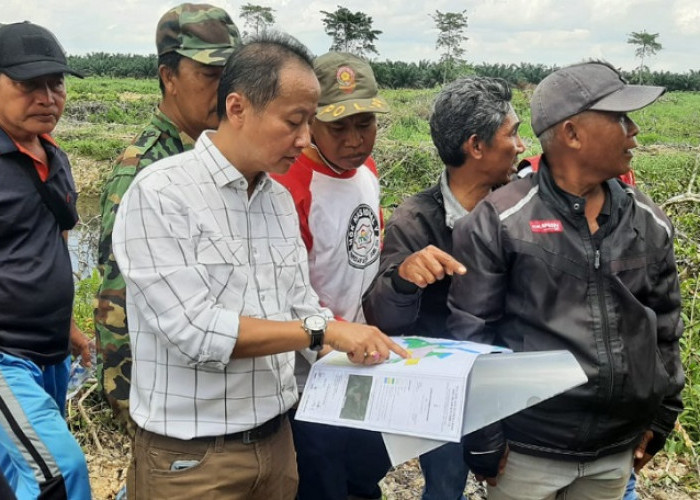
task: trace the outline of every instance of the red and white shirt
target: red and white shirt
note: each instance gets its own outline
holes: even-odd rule
[[[379,267],[380,242],[383,226],[380,205],[379,184],[375,161],[370,157],[357,169],[338,173],[302,154],[286,174],[273,176],[291,192],[299,217],[302,237],[308,250],[310,281],[322,304],[330,309],[337,316],[349,321],[365,322],[361,304],[362,295],[371,283]]]

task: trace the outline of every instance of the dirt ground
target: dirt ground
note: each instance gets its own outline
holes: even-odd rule
[[[114,448],[105,447],[104,451],[87,455],[93,493],[95,500],[112,500],[124,481],[128,464],[128,446],[117,443]],[[381,484],[386,500],[420,500],[423,484],[423,480],[417,460],[412,460],[391,470]],[[662,459],[660,463],[642,473],[638,490],[640,499],[669,500],[679,500],[700,499],[700,493],[689,493],[682,491],[675,485],[666,483],[662,478],[681,465],[675,464],[667,471]],[[481,500],[486,498],[484,486],[470,477],[466,490],[467,497],[471,500]],[[676,474],[683,475],[682,469]]]
[[[105,404],[95,399],[94,390],[87,389],[71,401],[68,409],[69,423],[86,453],[90,475],[94,500],[112,500],[125,481],[130,447],[128,440],[114,425]],[[677,500],[700,499],[700,492],[692,492],[680,486],[689,477],[695,477],[695,485],[697,486],[698,471],[692,469],[687,460],[682,457],[671,460],[665,454],[660,454],[642,472],[638,480],[638,492],[641,500]],[[417,460],[412,460],[393,468],[381,483],[382,489],[386,500],[419,500],[424,483]],[[481,500],[486,498],[484,486],[470,477],[466,490],[467,497],[471,500]]]

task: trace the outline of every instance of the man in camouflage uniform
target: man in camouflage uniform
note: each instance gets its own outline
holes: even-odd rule
[[[160,84],[162,99],[150,122],[125,150],[118,160],[106,184],[100,200],[102,218],[98,262],[103,281],[98,292],[95,316],[98,352],[98,376],[104,393],[118,420],[133,434],[133,425],[129,416],[129,392],[131,373],[131,353],[125,309],[125,283],[112,252],[112,234],[115,217],[121,198],[139,171],[156,161],[191,149],[202,130],[215,128],[219,125],[216,111],[216,91],[224,64],[240,38],[238,30],[225,10],[205,4],[182,4],[166,12],[158,23],[156,34]]]

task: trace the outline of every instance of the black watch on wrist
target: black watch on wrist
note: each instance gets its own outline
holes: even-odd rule
[[[311,350],[318,351],[323,347],[324,341],[324,337],[327,326],[327,321],[322,315],[311,315],[303,319],[302,327],[310,337],[310,343],[309,347]]]

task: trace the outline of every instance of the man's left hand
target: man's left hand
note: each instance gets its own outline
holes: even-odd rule
[[[653,431],[647,430],[644,434],[641,441],[637,447],[634,452],[634,469],[637,474],[651,459],[652,455],[646,453],[646,449],[647,445],[654,435]]]
[[[76,357],[80,356],[81,360],[81,365],[85,367],[89,367],[92,365],[91,361],[90,342],[87,337],[76,325],[71,318],[70,335],[70,347],[72,355]]]

